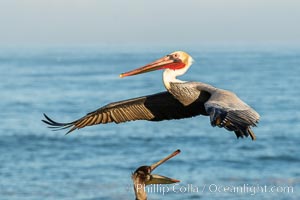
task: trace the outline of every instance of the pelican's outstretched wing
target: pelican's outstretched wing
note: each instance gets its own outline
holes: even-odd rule
[[[205,107],[207,112],[210,116],[211,125],[214,126],[223,127],[230,131],[234,131],[237,137],[251,136],[252,140],[257,139],[254,133],[250,127],[255,126],[258,122],[260,117],[258,113],[253,109],[237,97],[234,93],[224,90],[217,89],[214,93],[209,100],[205,103]]]
[[[204,104],[208,97],[202,97],[197,100],[193,103],[188,106],[183,105],[175,98],[168,92],[162,92],[155,94],[131,99],[117,102],[111,103],[92,112],[79,119],[72,122],[66,123],[60,123],[53,120],[44,114],[45,118],[43,122],[49,125],[50,128],[65,129],[71,128],[67,133],[69,133],[77,129],[98,124],[104,124],[112,122],[119,123],[136,120],[141,120],[158,121],[176,119],[186,118],[191,117],[202,114],[207,115],[206,110],[205,112]]]

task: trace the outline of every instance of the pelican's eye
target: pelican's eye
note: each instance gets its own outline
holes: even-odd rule
[[[172,58],[175,63],[177,63],[181,62],[180,55],[181,54],[176,53],[174,54],[172,54]]]

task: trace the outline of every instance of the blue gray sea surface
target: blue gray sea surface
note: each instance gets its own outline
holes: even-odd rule
[[[258,127],[253,129],[257,136],[257,140],[252,142],[250,138],[239,139],[231,132],[210,126],[209,118],[202,116],[180,120],[157,122],[138,121],[121,124],[110,124],[88,127],[65,136],[65,131],[53,132],[41,122],[43,112],[59,121],[66,122],[74,120],[110,102],[156,93],[164,90],[161,71],[120,79],[118,74],[141,66],[178,49],[173,47],[148,47],[136,46],[129,48],[87,46],[61,47],[25,47],[21,48],[7,47],[0,48],[0,199],[17,200],[63,199],[68,200],[93,200],[134,199],[131,177],[131,173],[139,166],[152,164],[177,149],[181,149],[182,153],[156,169],[155,173],[181,180],[180,184],[158,191],[148,190],[148,199],[170,199],[174,200],[191,199],[300,199],[300,104],[300,46],[292,45],[196,45],[179,49],[190,53],[196,62],[181,79],[205,82],[221,88],[233,91],[261,114],[261,120]]]

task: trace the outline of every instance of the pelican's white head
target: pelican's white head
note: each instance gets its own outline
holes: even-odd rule
[[[173,67],[166,67],[166,71],[165,73],[168,73],[173,74],[174,78],[177,76],[179,76],[185,74],[188,69],[189,69],[193,62],[194,61],[192,57],[187,53],[183,51],[176,51],[170,54],[169,55],[173,57],[178,59],[177,63],[178,62],[181,63],[182,67],[175,68]],[[171,72],[166,72],[168,71],[170,71]],[[172,76],[171,74],[170,76]]]

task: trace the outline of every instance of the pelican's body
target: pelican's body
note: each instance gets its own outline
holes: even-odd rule
[[[165,158],[150,166],[142,166],[136,169],[136,171],[132,174],[132,178],[134,187],[135,197],[136,195],[136,200],[147,200],[147,194],[145,190],[146,185],[157,184],[170,184],[179,182],[179,180],[173,179],[163,176],[159,175],[151,174],[155,168],[167,161],[169,159],[175,156],[180,153],[180,150],[177,150]]]
[[[119,123],[128,121],[139,120],[157,121],[186,118],[201,115],[210,116],[210,121],[212,126],[223,127],[230,131],[234,131],[237,137],[251,136],[253,140],[256,138],[250,126],[256,126],[260,117],[258,113],[239,98],[233,93],[229,91],[220,89],[204,83],[198,82],[188,82],[177,79],[177,76],[183,75],[189,68],[192,64],[193,60],[187,53],[181,51],[177,51],[162,58],[143,67],[121,74],[120,77],[131,76],[160,69],[164,69],[163,76],[163,82],[167,91],[151,95],[113,103],[107,105],[79,119],[69,123],[57,123],[45,115],[47,120],[42,120],[46,123],[55,128],[59,127],[66,128],[70,128],[69,132],[88,126],[98,124],[103,124],[111,122]]]

